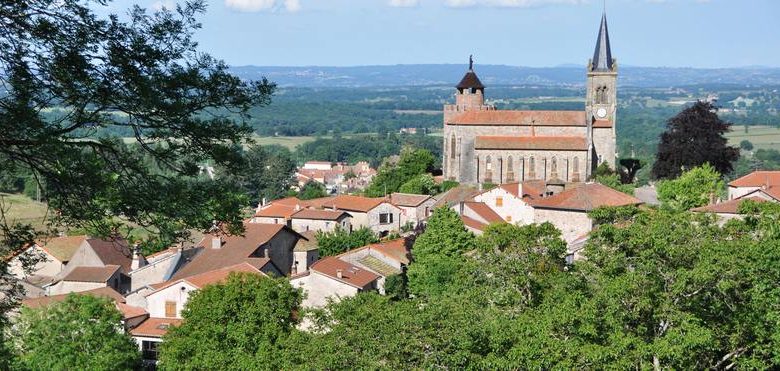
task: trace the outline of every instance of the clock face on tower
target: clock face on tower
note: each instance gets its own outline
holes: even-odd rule
[[[599,118],[605,118],[607,114],[607,112],[605,108],[599,108],[596,113]]]

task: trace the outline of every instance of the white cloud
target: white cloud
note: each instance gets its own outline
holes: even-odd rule
[[[480,6],[503,7],[530,7],[557,4],[567,4],[572,5],[583,4],[587,2],[587,0],[445,0],[445,5],[452,7],[465,7]]]
[[[164,9],[173,10],[177,9],[175,3],[171,0],[158,0],[151,4],[151,9],[155,11],[160,11]]]
[[[230,8],[241,11],[246,12],[271,11],[278,11],[283,10],[291,13],[299,11],[301,8],[300,0],[225,0],[225,5]]]
[[[389,0],[389,5],[393,7],[414,7],[419,5],[419,0]]]

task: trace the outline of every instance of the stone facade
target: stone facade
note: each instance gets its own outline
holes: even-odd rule
[[[485,88],[478,79],[472,65],[456,88],[455,103],[444,105],[443,154],[443,171],[445,178],[468,184],[483,183],[509,183],[536,179],[569,182],[581,182],[586,180],[600,163],[605,162],[615,169],[616,161],[617,83],[617,63],[611,56],[605,18],[603,18],[595,55],[587,67],[585,107],[583,111],[502,111],[485,102]],[[490,141],[491,146],[481,146],[479,141]]]

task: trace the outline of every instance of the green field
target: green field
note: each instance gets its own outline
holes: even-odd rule
[[[29,224],[38,229],[44,226],[45,220],[48,210],[47,204],[43,203],[37,202],[23,195],[15,194],[0,193],[0,207],[4,211],[6,219],[10,224],[18,223],[25,224]]]
[[[737,146],[743,140],[747,140],[751,142],[755,149],[774,149],[780,151],[780,129],[774,127],[764,126],[749,126],[748,133],[745,133],[744,126],[740,125],[735,125],[732,127],[733,131],[725,136],[729,139],[729,144]]]

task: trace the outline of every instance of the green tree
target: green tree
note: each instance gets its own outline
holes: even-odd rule
[[[180,326],[171,328],[165,336],[160,348],[160,370],[197,369],[246,370],[258,368],[279,369],[284,362],[285,342],[296,326],[296,313],[301,301],[301,292],[292,287],[286,278],[271,278],[249,273],[232,273],[225,283],[206,286],[191,295],[182,313],[183,321]]]
[[[140,362],[140,355],[136,344],[132,338],[124,333],[121,322],[122,315],[109,300],[85,295],[70,294],[61,302],[36,309],[22,308],[20,316],[12,331],[12,336],[18,356],[17,363],[20,368],[34,370],[66,370],[70,369],[91,370],[134,370]]]
[[[699,101],[677,114],[667,122],[667,130],[661,135],[655,162],[652,171],[654,179],[675,179],[683,172],[707,163],[714,167],[716,171],[722,174],[729,174],[733,169],[732,164],[740,157],[738,148],[729,146],[724,134],[730,131],[732,124],[719,118],[717,114],[717,108],[712,103]]]
[[[379,169],[377,174],[365,191],[366,195],[372,197],[380,197],[390,193],[399,191],[400,187],[417,176],[432,172],[436,160],[429,150],[421,149],[415,149],[411,147],[405,147],[401,152],[400,158],[397,163],[386,160]],[[412,190],[417,186],[413,184],[408,186]],[[421,178],[418,183],[424,182]]]
[[[426,295],[442,293],[449,290],[448,286],[457,284],[462,278],[466,262],[464,253],[475,248],[475,238],[473,234],[466,230],[460,216],[454,211],[448,208],[437,208],[427,222],[425,231],[416,238],[412,248],[412,254],[414,263],[410,265],[407,273],[410,293],[417,295]]]
[[[284,197],[292,184],[295,164],[292,160],[290,151],[285,148],[268,148],[254,144],[243,155],[244,165],[240,170],[231,172],[227,169],[222,169],[220,172],[229,174],[228,179],[236,184],[249,198],[249,203],[256,204],[263,199],[272,200]]]
[[[309,200],[328,196],[325,187],[321,183],[314,181],[309,181],[304,185],[298,193],[297,197],[302,200]]]
[[[749,151],[753,150],[754,147],[752,143],[748,140],[742,140],[740,143],[740,147],[742,150]]]
[[[433,195],[438,193],[438,188],[436,185],[432,175],[428,174],[422,174],[414,177],[399,187],[398,192],[404,193],[426,195]]]
[[[3,72],[0,77],[5,92],[0,99],[0,179],[10,171],[33,174],[56,217],[55,224],[64,223],[74,227],[89,227],[90,234],[98,236],[127,233],[129,224],[145,227],[152,236],[176,230],[175,238],[184,238],[189,228],[206,229],[217,219],[234,232],[240,232],[247,200],[240,190],[224,182],[203,181],[197,177],[199,164],[209,161],[232,170],[241,169],[240,147],[251,134],[248,109],[268,104],[275,85],[267,81],[247,82],[230,73],[227,64],[199,51],[193,36],[200,26],[197,17],[206,10],[202,0],[181,2],[176,9],[151,13],[134,6],[126,16],[103,15],[103,1],[47,0],[32,2],[13,2],[3,6],[0,42],[6,51],[0,55]],[[7,225],[0,230],[0,257],[13,255],[34,241],[7,237],[19,228]],[[13,298],[5,282],[0,282],[0,296],[4,302]],[[134,143],[126,146],[114,133],[133,137]],[[0,263],[0,280],[5,278],[8,266]],[[0,317],[4,317],[9,306],[0,306]],[[150,158],[158,165],[154,169],[147,165]]]
[[[351,232],[339,227],[332,232],[326,232],[318,231],[316,236],[319,250],[320,257],[337,255],[355,248],[364,246],[370,244],[379,242],[379,240],[373,231],[366,227],[362,227]]]
[[[685,172],[678,179],[661,181],[657,185],[658,198],[664,206],[672,209],[681,211],[706,205],[724,189],[725,185],[720,174],[708,163]]]

